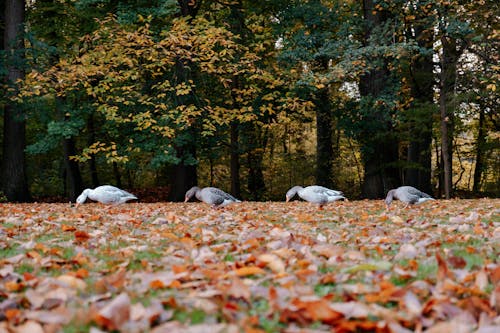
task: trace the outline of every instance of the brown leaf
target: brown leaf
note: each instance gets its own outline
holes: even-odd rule
[[[75,240],[79,242],[83,242],[87,241],[90,237],[90,236],[87,232],[83,231],[76,231],[74,232]]]
[[[440,282],[445,280],[450,274],[447,265],[445,261],[437,251],[435,255],[438,264],[437,281]]]
[[[271,254],[263,254],[257,257],[258,260],[263,262],[275,273],[280,274],[285,273],[285,264],[277,255]]]
[[[245,285],[241,279],[235,277],[235,278],[232,279],[231,285],[228,290],[226,294],[235,298],[241,298],[249,302],[251,295],[250,289],[246,284]]]
[[[292,301],[292,303],[299,311],[303,312],[304,316],[308,319],[314,321],[321,321],[327,323],[332,323],[344,316],[342,314],[334,310],[330,307],[330,303],[324,299],[312,300],[303,300],[297,298]]]
[[[125,293],[122,293],[115,298],[104,307],[97,313],[93,319],[97,322],[96,323],[105,329],[110,331],[115,330],[120,330],[123,324],[129,320],[130,316],[130,309],[131,305],[129,296]]]

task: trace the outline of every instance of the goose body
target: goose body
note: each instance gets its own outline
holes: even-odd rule
[[[185,202],[189,201],[194,195],[197,199],[210,205],[213,207],[223,207],[231,203],[238,202],[242,202],[231,195],[217,188],[213,187],[206,187],[201,189],[195,186],[186,192],[185,198]]]
[[[343,199],[346,199],[341,191],[332,190],[322,186],[313,185],[308,187],[296,186],[292,187],[286,194],[286,203],[290,200],[297,194],[301,198],[309,202],[316,203],[322,205],[331,202]]]
[[[131,193],[110,185],[104,185],[94,188],[96,189],[85,189],[80,196],[76,199],[77,205],[85,202],[87,198],[105,204],[121,204],[126,202],[130,200],[139,199]]]
[[[411,204],[419,204],[431,200],[436,200],[429,195],[411,186],[402,186],[395,189],[389,191],[386,197],[385,202],[388,208],[393,200],[397,199],[407,204],[405,207]]]

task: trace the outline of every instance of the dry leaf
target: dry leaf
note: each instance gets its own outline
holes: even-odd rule
[[[96,323],[107,330],[120,330],[123,324],[128,321],[130,317],[131,305],[129,296],[125,293],[122,293],[115,298],[99,311],[93,319],[97,322]]]

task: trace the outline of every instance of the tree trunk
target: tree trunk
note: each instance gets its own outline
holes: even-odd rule
[[[83,184],[81,175],[78,164],[75,160],[71,160],[70,157],[76,155],[76,147],[75,142],[73,138],[69,138],[63,140],[63,147],[65,159],[65,174],[67,182],[67,191],[68,199],[72,202],[76,202],[76,199],[80,194],[83,190]]]
[[[366,151],[367,148],[365,144],[365,150],[362,155],[364,168],[364,175],[362,187],[362,193],[364,197],[372,199],[385,197],[388,190],[397,187],[400,183],[399,169],[392,164],[398,159],[398,144],[392,142],[389,137],[386,141],[381,142],[376,140],[372,141],[371,151]]]
[[[95,157],[96,156],[94,156],[90,158],[89,163],[89,167],[91,176],[92,184],[94,188],[100,185],[99,182],[96,162]],[[95,143],[95,127],[93,115],[91,114],[87,122],[88,136],[88,144],[89,146]]]
[[[240,189],[240,183],[239,174],[240,170],[239,153],[239,133],[238,124],[235,122],[233,122],[230,129],[231,143],[230,169],[231,181],[231,194],[238,198],[239,198],[241,194]]]
[[[183,163],[173,166],[172,170],[171,185],[171,189],[169,193],[169,200],[177,202],[179,201],[183,201],[185,196],[186,191],[193,186],[197,185],[197,169],[195,165],[186,165]]]
[[[334,158],[334,154],[332,142],[332,113],[328,88],[323,88],[318,93],[316,97],[317,101],[316,106],[316,125],[317,129],[316,142],[316,173],[315,171],[316,184],[330,188],[333,187],[332,168]]]
[[[193,124],[191,127],[181,130],[185,132],[188,142],[184,143],[180,146],[176,147],[177,151],[177,155],[181,160],[180,164],[172,166],[171,177],[171,188],[169,194],[170,201],[183,201],[186,191],[191,187],[197,184],[197,165],[187,165],[185,162],[186,157],[196,157],[196,124]],[[194,18],[199,10],[202,0],[178,0],[178,4],[180,9],[180,16]],[[192,79],[193,74],[190,69],[189,63],[184,63],[179,59],[177,59],[176,66],[176,76],[178,79],[178,83],[182,82],[186,82]],[[193,91],[189,95],[183,96],[179,96],[179,105],[187,105],[191,103],[195,100]]]
[[[116,187],[121,188],[122,186],[121,175],[120,171],[116,162],[112,162],[113,174],[115,179],[115,183]]]
[[[250,193],[250,198],[254,201],[258,201],[263,199],[263,195],[265,191],[265,184],[264,180],[262,163],[263,161],[263,153],[260,148],[254,150],[250,150],[247,154],[248,172],[248,190]]]
[[[454,90],[456,79],[456,74],[455,70],[459,55],[456,48],[456,41],[443,35],[441,39],[443,48],[441,57],[440,90],[439,104],[440,112],[441,151],[443,163],[443,171],[444,193],[446,200],[452,197],[452,176],[453,138],[454,116],[454,111],[451,102],[454,97]]]
[[[484,123],[485,117],[484,110],[481,106],[479,117],[478,132],[476,143],[476,161],[474,170],[473,185],[473,192],[476,193],[480,192],[482,175],[484,167],[484,147],[486,142],[485,138]]]
[[[3,144],[2,175],[2,183],[3,191],[9,201],[24,202],[31,200],[26,179],[26,168],[24,151],[25,147],[25,122],[24,117],[20,108],[11,102],[5,106],[4,113]],[[22,0],[5,0],[5,23],[4,48],[9,56],[19,58],[24,57],[23,47],[23,28],[25,8],[25,2]],[[15,67],[15,64],[12,63],[8,66],[7,81],[11,83],[23,78],[24,74],[20,68]]]
[[[414,101],[412,107],[409,111],[411,114],[411,127],[409,131],[409,142],[407,160],[410,165],[406,170],[405,177],[405,184],[416,187],[421,190],[427,193],[432,193],[431,178],[431,151],[432,137],[434,94],[433,88],[434,82],[433,65],[432,54],[427,55],[419,54],[410,68],[411,72],[411,93]],[[411,27],[415,34],[413,37],[421,48],[432,49],[433,45],[433,35],[428,31],[428,27],[416,24]],[[424,15],[418,18],[424,20]],[[408,31],[410,36],[413,31]]]
[[[398,161],[398,149],[399,143],[397,139],[393,134],[394,130],[388,114],[391,111],[378,103],[378,97],[384,93],[389,77],[389,72],[385,63],[380,68],[374,69],[361,77],[359,85],[361,98],[364,98],[372,104],[369,114],[369,119],[365,120],[371,122],[370,126],[374,130],[363,132],[359,140],[362,146],[363,164],[365,170],[362,188],[362,192],[363,196],[370,199],[384,197],[387,191],[400,183],[400,173],[398,168],[394,166],[396,161]],[[364,18],[366,22],[365,38],[364,43],[367,46],[373,29],[383,24],[388,18],[388,13],[385,11],[374,11],[374,0],[363,0],[363,4]]]

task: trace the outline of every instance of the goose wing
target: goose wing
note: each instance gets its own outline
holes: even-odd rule
[[[399,200],[413,204],[418,202],[420,198],[432,198],[431,196],[413,187],[409,186],[402,186],[396,190],[396,196]]]
[[[215,205],[220,205],[224,203],[226,201],[236,202],[240,202],[239,200],[235,198],[231,195],[217,188],[212,187],[208,187],[203,190],[201,194],[204,202]]]
[[[335,190],[330,189],[322,186],[312,185],[314,186],[309,186],[313,192],[324,194],[328,196],[339,196],[343,195],[343,192]]]

